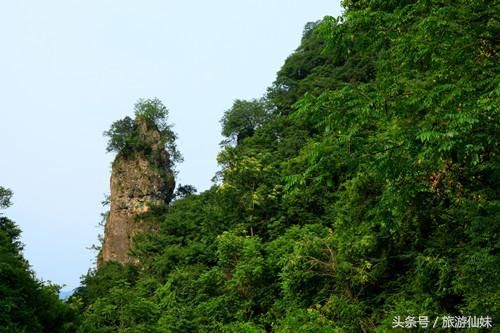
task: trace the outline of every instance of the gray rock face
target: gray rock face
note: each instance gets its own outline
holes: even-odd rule
[[[110,200],[110,211],[106,222],[103,245],[98,262],[98,266],[108,261],[116,261],[123,264],[130,263],[137,263],[137,259],[130,256],[129,251],[133,245],[133,236],[139,232],[155,230],[155,226],[141,219],[142,215],[150,211],[152,207],[165,206],[170,202],[175,185],[174,175],[170,167],[169,156],[160,141],[160,134],[156,128],[149,128],[144,121],[136,120],[140,139],[144,144],[143,149],[126,153],[122,152],[117,155],[113,163],[110,184],[111,195]]]

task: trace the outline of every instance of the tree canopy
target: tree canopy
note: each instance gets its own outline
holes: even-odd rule
[[[145,152],[151,144],[140,130],[140,123],[142,122],[151,129],[158,131],[159,135],[158,141],[153,144],[160,144],[169,154],[173,163],[182,161],[182,156],[178,150],[175,141],[177,137],[168,121],[168,110],[159,99],[153,99],[141,99],[135,104],[134,111],[135,120],[128,116],[116,121],[111,125],[110,129],[104,132],[104,135],[108,137],[107,151],[125,154],[132,152]]]
[[[231,109],[227,110],[221,120],[222,128],[222,134],[232,140],[236,140],[239,144],[245,138],[253,135],[254,131],[266,121],[269,115],[264,101],[262,100],[251,100],[253,101],[236,100]]]

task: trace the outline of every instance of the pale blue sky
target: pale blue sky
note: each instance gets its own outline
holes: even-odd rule
[[[210,180],[217,169],[216,158],[221,140],[219,120],[235,99],[248,99],[262,96],[286,58],[299,44],[304,25],[328,15],[338,16],[341,12],[339,0],[246,0],[183,1],[157,0],[16,0],[0,1],[0,184],[15,191],[14,206],[3,213],[18,223],[23,231],[22,241],[26,244],[25,255],[40,278],[67,285],[66,289],[77,287],[80,278],[92,265],[96,253],[85,248],[96,242],[102,201],[109,188],[110,162],[113,156],[105,153],[106,140],[101,134],[112,122],[132,113],[134,103],[140,98],[159,97],[170,110],[170,120],[179,136],[178,145],[186,160],[179,167],[179,182],[193,185],[201,191],[211,186]]]

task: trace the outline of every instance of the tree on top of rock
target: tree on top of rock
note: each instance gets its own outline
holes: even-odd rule
[[[113,123],[108,131],[103,134],[109,138],[106,150],[109,152],[116,152],[122,154],[129,154],[133,152],[142,152],[147,154],[151,148],[151,145],[158,145],[158,143],[169,153],[172,164],[173,163],[182,161],[182,157],[176,146],[175,141],[177,137],[172,129],[172,125],[168,124],[168,110],[159,99],[142,99],[137,102],[134,109],[135,120],[128,116]],[[158,137],[148,137],[145,132],[156,132]]]

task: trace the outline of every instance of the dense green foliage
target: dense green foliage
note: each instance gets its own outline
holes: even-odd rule
[[[239,143],[244,139],[253,135],[256,129],[266,121],[268,114],[265,103],[264,101],[259,101],[255,100],[251,101],[236,100],[233,105],[232,108],[226,111],[221,121],[222,127],[222,134],[226,137]]]
[[[43,333],[71,332],[74,328],[75,312],[66,304],[58,299],[59,287],[54,285],[43,283],[36,279],[27,262],[22,255],[22,245],[19,239],[21,231],[13,221],[0,214],[0,333]],[[7,208],[10,204],[12,192],[0,186],[0,208]]]
[[[237,101],[222,119],[223,132],[228,138],[219,156],[220,169],[214,187],[198,195],[188,191],[169,207],[167,213],[150,216],[159,223],[159,233],[138,235],[134,252],[141,263],[139,268],[109,263],[85,277],[73,300],[83,312],[80,332],[383,332],[391,329],[393,316],[440,316],[449,315],[494,316],[500,314],[499,197],[500,79],[498,71],[499,4],[494,1],[437,1],[423,0],[386,1],[345,1],[345,15],[306,25],[301,46],[289,57],[263,100]],[[110,135],[128,133],[131,122],[115,124]],[[121,138],[109,147],[121,147]]]
[[[115,152],[125,154],[136,152],[148,153],[148,149],[151,147],[150,138],[144,137],[144,131],[141,132],[140,128],[141,124],[145,124],[149,129],[159,130],[159,138],[151,138],[158,141],[153,143],[164,147],[169,154],[171,162],[174,163],[182,161],[182,157],[176,146],[176,134],[172,131],[171,127],[168,123],[168,110],[159,99],[142,99],[137,102],[135,106],[135,120],[127,116],[120,120],[114,122],[109,130],[103,133],[109,138],[107,148],[107,152]]]

